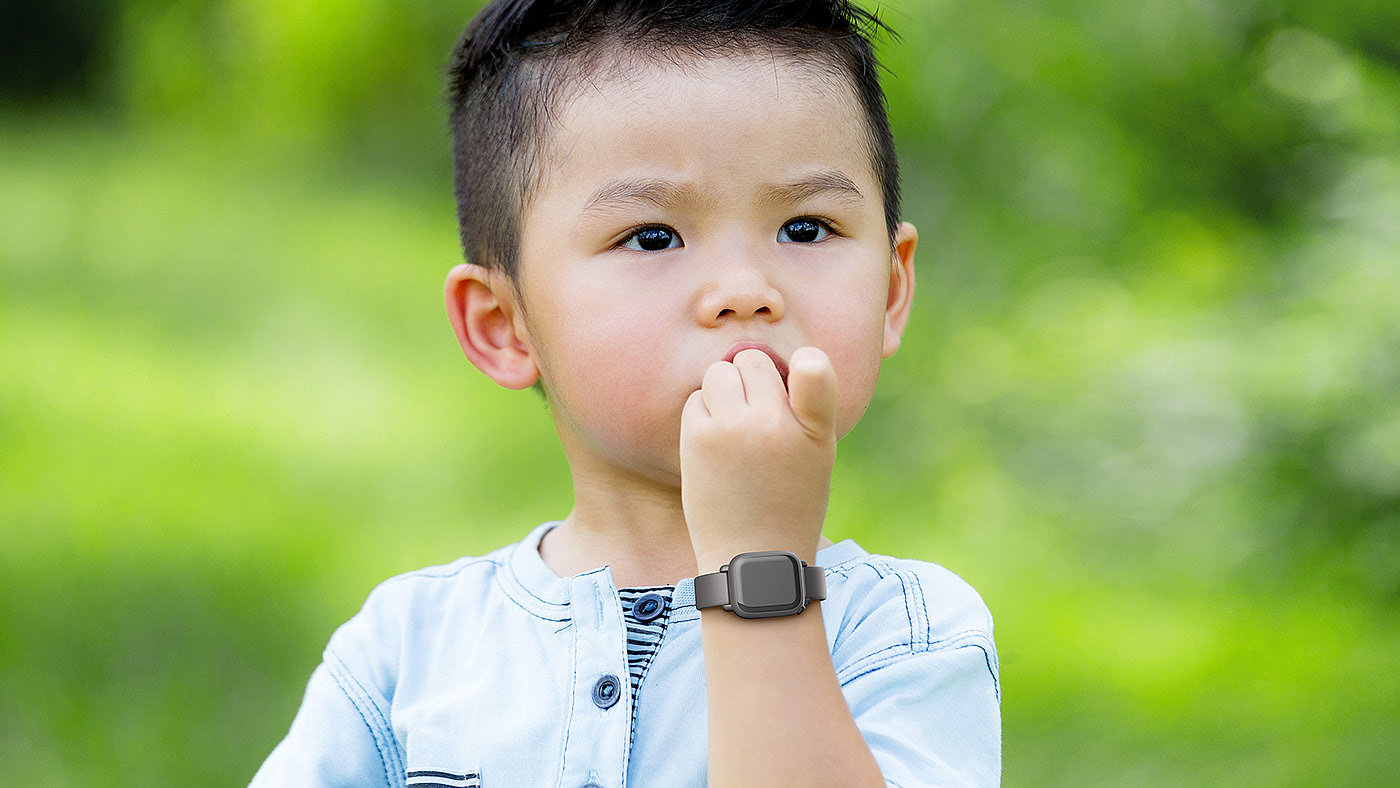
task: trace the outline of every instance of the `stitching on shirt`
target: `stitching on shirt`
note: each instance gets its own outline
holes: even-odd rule
[[[592,594],[595,604],[595,624],[594,629],[604,629],[604,611],[602,594],[599,594],[595,586]]]
[[[515,572],[513,567],[506,563],[501,564],[507,573],[509,573],[515,584],[528,596],[544,605],[551,606],[560,606],[543,598],[534,593],[518,576]],[[516,549],[522,549],[523,545],[516,547]],[[533,611],[527,611],[533,614]]]
[[[975,647],[983,651],[985,657],[987,650],[981,638],[974,633],[970,633],[971,637],[966,638],[964,642],[943,648],[920,651],[909,650],[886,656],[881,656],[877,659],[867,658],[860,661],[865,664],[860,668],[860,672],[841,682],[842,686],[863,676],[899,661],[905,657],[910,657],[926,653],[930,654],[955,651],[959,649]],[[907,649],[907,645],[901,645],[884,648],[870,656],[883,655],[887,652]],[[993,679],[994,685],[998,684],[996,675],[990,670],[989,662],[989,673]]]
[[[910,571],[902,571],[886,562],[893,572],[901,581],[906,599],[906,610],[911,611],[911,644],[918,650],[925,650],[934,643],[933,638],[932,620],[929,614],[928,599],[918,573]],[[912,583],[912,605],[909,598],[911,594],[911,586],[904,582],[906,578]]]
[[[512,580],[526,595],[548,607],[561,607],[558,603],[551,602],[535,594],[515,573],[508,558],[497,558],[487,555],[469,559],[449,570],[434,572],[430,570],[419,570],[395,577],[386,582],[410,579],[418,576],[435,579],[445,579],[453,577],[469,566],[485,561],[488,561],[496,567],[497,573],[504,571],[510,575]],[[553,621],[565,621],[570,620],[565,618],[553,618],[541,615],[518,603],[507,591],[506,596],[514,604],[525,612],[543,619]],[[523,549],[524,544],[518,544],[512,549]],[[506,555],[513,555],[513,551]]]
[[[992,675],[995,695],[999,705],[1001,700],[999,677],[998,672],[994,664],[996,660],[994,649],[990,649],[982,644],[973,644],[982,649],[989,672]]]
[[[847,671],[853,670],[870,662],[881,661],[881,655],[891,651],[903,651],[910,654],[950,650],[956,648],[963,647],[965,641],[974,640],[985,642],[987,638],[986,634],[977,630],[965,630],[949,637],[928,643],[925,648],[914,648],[912,644],[906,643],[897,643],[880,649],[864,656],[847,667]]]
[[[902,657],[910,657],[922,653],[949,652],[962,648],[976,647],[983,652],[984,660],[993,682],[995,696],[1000,704],[1000,691],[999,678],[995,670],[985,634],[975,630],[969,630],[938,642],[939,647],[914,650],[907,644],[898,644],[881,649],[857,661],[847,668],[847,672],[854,670],[860,670],[856,674],[840,681],[841,686],[897,661]],[[903,652],[885,656],[890,651]]]
[[[901,653],[913,653],[912,647],[906,643],[899,643],[885,647],[873,652],[869,653],[847,666],[846,671],[855,670],[859,668],[863,668],[868,663],[880,661],[881,655],[891,651],[898,651]]]
[[[383,724],[383,714],[343,660],[328,647],[325,662],[329,674],[336,685],[351,703],[369,732],[384,771],[387,785],[394,784],[396,775],[401,777],[403,770],[394,761],[392,747],[393,736],[386,736],[378,723]],[[366,714],[366,707],[373,711],[373,715]],[[372,722],[371,716],[377,717]],[[386,746],[391,750],[386,753]]]
[[[567,604],[562,605],[548,601],[536,595],[522,582],[507,562],[496,562],[500,570],[494,581],[498,586],[502,584],[499,575],[502,572],[509,575],[513,584],[530,597],[545,606],[554,608],[563,607],[567,608]],[[509,588],[502,588],[503,594],[511,603],[527,614],[546,621],[563,622],[572,622],[572,617],[555,618],[541,614],[527,607],[516,600]]]
[[[469,567],[485,562],[489,563],[495,567],[498,574],[503,571],[509,573],[515,584],[532,598],[549,607],[560,607],[560,605],[541,598],[536,595],[520,581],[506,562],[489,556],[480,556],[467,559],[459,559],[463,563],[447,565],[452,568],[441,567],[420,569],[394,576],[382,582],[379,587],[384,587],[415,579],[432,580],[452,579]],[[518,607],[524,612],[547,621],[568,622],[569,618],[555,618],[542,615],[522,605],[506,590],[505,595],[510,602]],[[501,580],[497,578],[493,581],[499,584]]]
[[[342,659],[327,648],[325,663],[328,673],[345,696],[352,704],[371,735],[387,776],[389,772],[389,757],[381,745],[381,733],[378,723],[378,711],[374,706],[372,699],[368,697],[362,684],[355,679]],[[377,713],[369,714],[367,709]]]
[[[568,609],[572,603],[577,601],[571,598],[569,602],[562,605],[548,601],[536,595],[527,587],[510,571],[511,575],[516,584],[529,595],[543,604],[550,607],[563,607]],[[507,590],[506,597],[528,614],[533,615],[544,620],[559,622],[573,623],[575,618],[571,615],[564,618],[553,618],[541,615],[525,607],[511,597]],[[601,621],[602,615],[602,602],[595,590],[594,596],[597,606],[597,614],[595,620]],[[586,577],[603,572],[608,567],[600,567],[578,575],[574,579]]]
[[[965,647],[975,647],[981,649],[983,653],[985,663],[992,678],[995,696],[998,703],[1001,701],[999,677],[993,665],[993,651],[989,648],[984,639],[980,638],[975,642],[969,642]]]
[[[877,559],[869,555],[862,565],[874,572],[880,581],[892,574],[901,584],[901,599],[905,607],[906,619],[909,626],[908,639],[910,649],[919,650],[919,646],[928,644],[930,639],[929,634],[920,635],[918,626],[915,621],[916,615],[911,608],[909,589],[904,579],[904,573],[893,567],[888,561]],[[874,655],[867,655],[867,659]]]
[[[908,574],[913,583],[915,598],[914,610],[919,623],[915,630],[915,644],[927,644],[932,637],[932,631],[931,620],[928,615],[928,609],[927,598],[917,573],[910,572]]]
[[[580,629],[576,628],[571,657],[570,701],[564,727],[564,737],[561,749],[563,756],[560,760],[554,785],[562,785],[565,761],[569,754],[569,741],[572,728],[572,719],[579,701],[578,696],[578,640],[581,635]]]
[[[488,555],[459,559],[460,563],[455,562],[440,567],[428,567],[403,573],[386,579],[381,585],[388,585],[418,578],[433,579],[445,579],[454,577],[469,567],[485,562],[489,562],[499,568],[505,564],[501,561]]]
[[[401,751],[397,737],[393,734],[387,711],[380,707],[374,696],[341,656],[332,649],[328,648],[327,653],[339,663],[339,667],[345,679],[353,683],[366,703],[373,712],[377,723],[377,734],[383,738],[388,756],[386,766],[393,770],[388,775],[389,783],[402,782],[402,774],[405,770],[405,754]]]
[[[881,579],[893,575],[900,580],[907,619],[910,625],[909,648],[913,651],[935,650],[940,647],[947,647],[972,633],[979,635],[987,642],[989,651],[989,668],[998,682],[994,641],[991,640],[990,630],[967,630],[936,641],[933,637],[933,619],[928,615],[927,596],[918,573],[900,569],[887,559],[874,559],[862,564],[868,567]],[[860,660],[864,661],[881,652],[875,652]],[[906,577],[912,581],[912,595],[910,585],[905,582]],[[914,598],[911,604],[911,594]]]
[[[824,568],[829,571],[835,570],[844,576],[850,570],[841,568],[867,560],[870,556],[870,554],[862,556],[858,555]]]
[[[523,605],[513,597],[509,590],[503,589],[503,594],[510,603],[516,606],[523,612],[527,614],[543,620],[557,622],[571,623],[572,619],[568,617],[562,618],[555,618],[543,615]],[[543,604],[553,607],[562,607],[559,605],[543,600],[535,596],[517,580],[516,585],[523,589],[528,594],[539,601]]]
[[[543,605],[551,608],[568,607],[567,603],[562,605],[550,601],[538,596],[517,576],[513,568],[507,561],[497,562],[501,570],[510,576],[512,583],[528,596]],[[509,601],[528,614],[545,620],[558,622],[571,621],[571,617],[561,618],[554,618],[546,616],[524,606],[514,598],[509,589],[502,589]],[[501,583],[499,576],[494,580],[497,584]]]
[[[910,646],[916,650],[919,643],[929,641],[927,636],[920,638],[917,631],[917,626],[915,622],[915,615],[911,607],[909,590],[904,580],[903,574],[893,567],[886,561],[871,561],[872,568],[882,567],[895,577],[901,583],[901,599],[904,604],[907,621],[909,625],[909,636]],[[881,580],[887,575],[881,573]]]

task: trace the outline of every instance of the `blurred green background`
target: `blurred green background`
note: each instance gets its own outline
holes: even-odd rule
[[[914,318],[864,420],[840,446],[827,534],[878,552],[939,561],[977,586],[995,614],[1002,669],[1006,785],[1380,785],[1400,780],[1400,132],[1400,4],[1384,0],[1070,0],[904,3],[877,6],[904,38],[879,45],[904,176],[904,216],[920,228]],[[440,71],[452,42],[479,5],[325,0],[11,0],[0,9],[0,785],[243,785],[286,730],[327,637],[384,577],[495,548],[570,510],[572,488],[548,416],[534,393],[501,390],[463,359],[443,314],[441,282],[458,257]]]

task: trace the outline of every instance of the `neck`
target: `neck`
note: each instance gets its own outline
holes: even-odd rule
[[[540,546],[541,557],[554,573],[563,578],[606,565],[610,567],[616,587],[675,585],[680,579],[697,575],[695,557],[682,511],[679,488],[633,477],[613,478],[614,474],[574,467],[575,507],[559,526],[549,531]]]
[[[574,467],[575,507],[560,525],[548,531],[538,549],[543,561],[557,576],[567,578],[605,565],[610,567],[616,588],[675,585],[682,579],[719,570],[719,566],[698,568],[683,512],[679,488],[632,476],[623,479]],[[818,549],[832,544],[823,535]]]

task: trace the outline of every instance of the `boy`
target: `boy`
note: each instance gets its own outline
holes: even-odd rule
[[[991,617],[975,591],[938,565],[868,553],[849,539],[834,545],[821,534],[837,440],[851,429],[871,401],[881,361],[897,350],[912,300],[915,227],[897,221],[899,177],[867,29],[881,23],[842,2],[514,2],[489,4],[461,37],[450,66],[456,193],[466,258],[446,279],[450,321],[470,362],[504,387],[537,387],[547,401],[572,472],[577,503],[565,520],[538,524],[519,544],[390,579],[333,635],[289,732],[255,777],[254,785],[631,786],[836,786],[997,784],[1000,770],[999,686]]]

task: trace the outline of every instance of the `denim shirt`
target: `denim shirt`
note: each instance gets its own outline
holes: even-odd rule
[[[556,577],[537,551],[553,521],[536,526],[523,540],[490,553],[400,575],[377,586],[360,611],[333,634],[288,733],[253,778],[254,786],[435,786],[499,788],[519,786],[684,787],[707,785],[706,690],[700,612],[695,608],[693,578],[655,589],[616,589],[608,566],[565,578]],[[890,786],[998,785],[1001,762],[999,671],[990,615],[979,595],[955,574],[936,564],[869,553],[849,539],[817,551],[816,564],[824,568],[828,597],[818,604],[837,676],[853,717]]]

